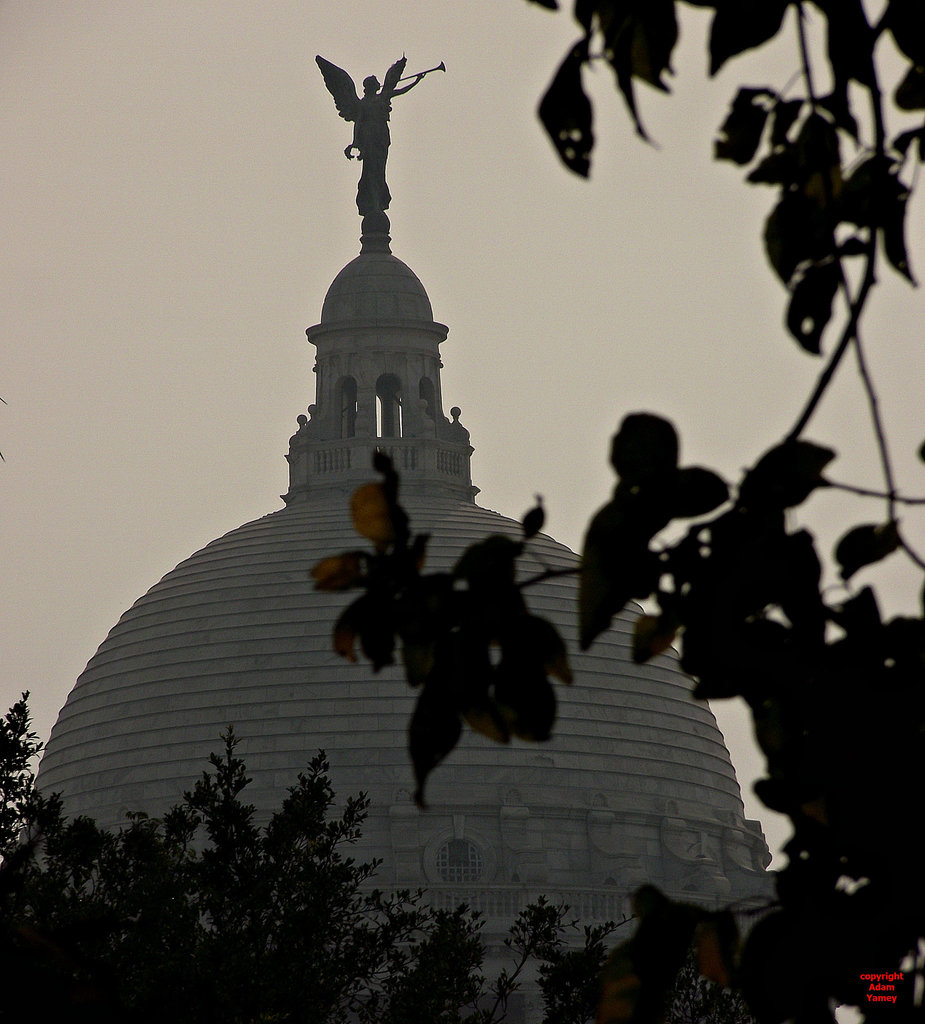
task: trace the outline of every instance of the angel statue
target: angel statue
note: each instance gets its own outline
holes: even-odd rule
[[[407,77],[411,79],[408,85],[398,88],[407,61],[404,56],[388,69],[382,87],[374,75],[363,80],[364,93],[361,99],[358,95],[353,81],[348,73],[320,56],[316,56],[316,62],[323,76],[327,88],[334,98],[338,114],[346,120],[354,122],[353,142],[343,151],[349,160],[356,156],[363,164],[357,192],[357,207],[362,217],[383,220],[391,198],[386,180],[385,171],[390,139],[388,124],[392,98],[405,93],[414,87],[430,70]],[[442,64],[432,70],[446,70]]]

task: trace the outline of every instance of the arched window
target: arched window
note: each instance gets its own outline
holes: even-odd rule
[[[357,409],[357,383],[353,377],[344,377],[338,385],[338,402],[341,439],[355,437]]]
[[[377,379],[376,387],[377,409],[377,435],[382,438],[400,438],[402,434],[401,383],[394,374],[384,374]]]
[[[475,844],[466,839],[454,838],[443,844],[436,853],[436,870],[444,881],[452,883],[467,883],[477,881],[481,876],[483,868],[483,860],[481,852]]]
[[[434,384],[428,377],[421,377],[419,387],[419,398],[425,402],[425,407],[426,415],[436,422],[436,398]]]

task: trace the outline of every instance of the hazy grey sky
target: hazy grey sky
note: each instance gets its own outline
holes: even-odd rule
[[[45,739],[71,685],[121,613],[175,564],[220,534],[280,506],[287,483],[284,454],[298,414],[313,400],[312,353],[303,329],[317,322],[327,285],[358,249],[357,166],[342,157],[352,127],[339,119],[313,60],[318,52],[360,78],[383,72],[404,52],[410,71],[448,65],[394,104],[389,172],[393,248],[428,288],[436,319],[449,325],[443,387],[447,406],[458,404],[476,449],[472,469],[482,505],[517,516],[544,494],[550,533],[577,549],[586,522],[614,484],[606,459],[610,434],[626,412],[642,408],[668,415],[681,429],[684,459],[713,466],[732,478],[791,425],[821,366],[789,340],[780,326],[785,300],[762,255],[759,233],[774,193],[745,186],[737,169],[711,161],[712,138],[738,83],[784,85],[797,68],[789,40],[761,58],[733,60],[715,82],[705,82],[704,17],[687,7],[672,98],[641,88],[643,111],[659,149],[635,139],[605,66],[589,77],[599,138],[590,183],[561,168],[535,117],[536,102],[577,30],[570,19],[519,0],[251,0],[161,0],[157,4],[111,0],[0,1],[0,323],[3,340],[0,419],[3,575],[0,579],[0,695],[5,709],[23,688],[32,690],[36,724]],[[884,285],[864,329],[906,491],[925,494],[925,469],[912,455],[924,436],[923,297],[884,269]],[[806,435],[843,451],[832,476],[877,484],[875,454],[853,366]],[[751,814],[771,822],[749,793],[758,767],[742,717],[717,704]],[[797,517],[832,544],[857,509],[837,496],[816,497]],[[887,578],[892,605],[917,609],[918,583],[895,556]],[[908,212],[912,266],[925,274],[925,212],[919,195]],[[870,502],[860,514],[876,522],[884,510]],[[925,550],[925,529],[906,518]]]

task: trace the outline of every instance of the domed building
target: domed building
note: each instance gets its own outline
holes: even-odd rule
[[[631,659],[632,614],[624,614],[584,653],[577,653],[576,578],[555,576],[527,590],[531,610],[556,622],[569,647],[575,685],[557,687],[559,715],[551,741],[499,745],[469,731],[428,781],[428,811],[417,809],[406,735],[415,696],[396,667],[374,674],[367,661],[345,662],[332,649],[332,627],[349,596],[315,591],[310,569],[325,556],[362,546],[350,522],[349,500],[356,486],[373,478],[370,453],[376,446],[388,451],[401,476],[400,496],[415,532],[429,532],[428,568],[449,569],[468,545],[493,533],[521,537],[521,524],[477,505],[469,468],[472,449],[457,407],[444,414],[440,348],[448,329],[434,320],[428,295],[417,276],[391,253],[387,234],[364,234],[362,252],[336,276],[324,300],[320,322],[306,331],[316,350],[316,401],[299,420],[287,454],[290,481],[283,508],[222,536],[179,564],[123,614],[77,681],[52,731],[39,772],[40,788],[61,793],[67,813],[90,815],[109,828],[120,826],[129,810],[161,814],[199,777],[226,726],[233,723],[252,783],[246,794],[265,822],[318,748],[327,752],[338,797],[365,790],[373,801],[357,858],[382,857],[377,886],[426,886],[434,903],[450,907],[464,900],[485,914],[487,936],[507,928],[520,908],[540,894],[566,901],[583,921],[622,918],[630,892],[647,880],[674,897],[711,906],[766,894],[769,853],[757,822],[746,820],[739,788],[721,733],[707,705],[696,701],[672,651],[638,667]],[[528,542],[520,570],[530,576],[577,563],[573,552],[542,534]]]
[[[470,470],[472,448],[456,407],[444,415],[439,346],[447,337],[416,274],[388,251],[388,238],[366,236],[362,253],[338,274],[324,299],[321,321],[306,332],[317,349],[316,400],[289,442],[290,485],[282,509],[230,532],[179,564],[122,616],[78,680],[53,729],[39,773],[41,788],[62,792],[67,809],[115,828],[132,809],[156,814],[176,802],[201,772],[225,725],[234,724],[253,782],[248,795],[266,819],[318,747],[328,752],[338,793],[369,792],[374,804],[365,832],[368,849],[385,858],[382,881],[479,890],[478,901],[517,905],[516,893],[551,887],[614,914],[626,893],[642,880],[656,880],[673,895],[715,900],[748,893],[758,882],[769,855],[757,823],[745,820],[739,787],[719,729],[707,705],[690,698],[690,685],[670,651],[639,667],[630,660],[632,615],[623,615],[586,653],[577,653],[574,577],[552,578],[528,589],[530,609],[556,622],[570,647],[576,685],[558,688],[560,710],[554,736],[548,743],[499,745],[470,733],[428,782],[429,811],[418,812],[408,795],[414,787],[405,736],[414,698],[396,667],[374,675],[366,662],[346,663],[332,651],[332,628],[346,598],[314,590],[310,568],[324,557],[362,544],[350,525],[349,498],[357,485],[373,478],[370,453],[378,445],[393,457],[414,532],[430,532],[429,567],[449,569],[468,545],[493,533],[521,536],[520,524],[476,505]],[[531,575],[576,564],[574,553],[542,534],[528,543],[521,569]]]

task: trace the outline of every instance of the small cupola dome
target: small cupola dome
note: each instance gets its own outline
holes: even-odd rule
[[[433,322],[433,313],[431,303],[421,281],[407,265],[390,253],[364,252],[345,266],[330,285],[323,303],[321,319],[322,325],[359,321],[379,323],[402,321]]]

